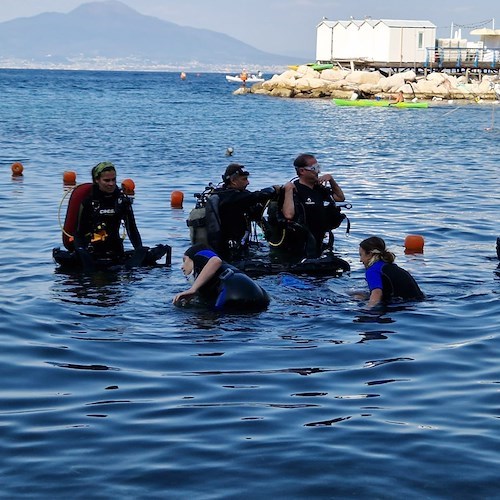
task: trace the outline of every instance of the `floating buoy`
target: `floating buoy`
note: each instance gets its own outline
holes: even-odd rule
[[[407,235],[404,243],[405,249],[405,253],[423,253],[424,245],[424,238],[420,235]]]
[[[171,194],[171,207],[174,208],[183,208],[183,202],[184,196],[183,192],[179,191],[173,191]]]
[[[69,185],[77,184],[76,183],[76,172],[72,171],[65,171],[63,174],[63,183]]]
[[[11,167],[13,177],[14,176],[22,176],[23,174],[24,167],[23,167],[22,163],[18,162],[14,162]]]
[[[181,72],[180,76],[181,80],[185,80],[186,78],[186,74],[185,72]]]
[[[126,195],[134,195],[135,191],[135,184],[133,180],[131,179],[125,179],[121,182],[121,186],[123,191]]]
[[[232,156],[234,152],[234,151],[233,147],[228,147],[226,150],[226,151],[225,155],[228,156]]]

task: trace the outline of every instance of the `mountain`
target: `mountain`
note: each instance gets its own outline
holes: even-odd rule
[[[295,59],[262,51],[229,36],[209,30],[185,27],[150,16],[143,15],[117,0],[109,0],[102,2],[93,2],[82,5],[67,14],[55,13],[45,13],[27,18],[20,18],[0,23],[0,63],[10,60],[24,61],[30,64],[71,64],[78,60],[82,63],[99,60],[114,61],[119,65],[127,61],[148,66],[196,67],[221,65],[242,67],[284,65],[296,63]]]

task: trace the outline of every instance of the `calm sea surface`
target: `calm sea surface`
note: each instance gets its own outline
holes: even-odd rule
[[[500,447],[500,278],[494,243],[499,233],[499,176],[500,110],[489,104],[446,104],[425,110],[337,108],[327,100],[290,100],[251,95],[237,96],[221,74],[189,74],[184,82],[176,74],[0,70],[0,312],[1,316],[0,367],[1,498],[228,498],[464,498],[491,499],[500,497],[499,451]],[[336,233],[336,249],[351,263],[352,273],[339,278],[303,278],[306,287],[298,287],[276,275],[258,279],[273,297],[268,311],[254,315],[220,315],[196,307],[176,308],[171,305],[173,295],[187,286],[179,265],[190,240],[185,221],[199,191],[210,181],[217,182],[230,160],[224,154],[228,146],[235,148],[234,160],[248,166],[252,189],[285,182],[293,176],[292,160],[299,152],[315,152],[324,170],[333,173],[352,204],[350,236],[342,226]],[[132,177],[136,184],[135,213],[145,244],[168,243],[173,247],[173,268],[144,269],[108,275],[82,276],[60,273],[52,262],[51,249],[61,244],[58,210],[64,192],[62,172],[76,170],[79,182],[88,182],[92,165],[105,160],[116,162],[119,180]],[[374,233],[385,238],[400,265],[412,272],[429,299],[424,302],[391,309],[381,317],[367,315],[350,292],[367,289],[358,255],[358,241]],[[425,236],[425,254],[405,256],[403,242],[407,233]],[[180,189],[185,195],[184,209],[170,208],[171,191]],[[10,167],[15,160],[24,163],[24,177],[12,179]]]

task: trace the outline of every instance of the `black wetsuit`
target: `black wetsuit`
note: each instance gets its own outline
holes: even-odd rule
[[[269,297],[266,291],[262,288],[248,276],[233,266],[223,261],[221,266],[210,280],[198,290],[199,295],[211,306],[218,310],[261,310],[266,308],[270,301]],[[194,276],[197,277],[210,259],[218,255],[210,249],[204,249],[197,252],[192,259],[194,263]]]
[[[220,220],[220,232],[216,238],[218,241],[211,240],[211,245],[222,257],[226,259],[234,257],[234,253],[241,254],[240,250],[245,249],[247,245],[250,232],[250,224],[251,220],[258,220],[261,216],[265,203],[276,196],[276,192],[273,186],[262,190],[251,192],[251,191],[226,188],[216,189],[212,196],[218,196],[218,213]]]
[[[388,303],[397,298],[407,300],[423,300],[425,297],[415,280],[407,271],[393,263],[389,263],[379,260],[366,269],[366,278],[370,291],[377,289],[382,289],[383,295],[383,302]]]
[[[112,194],[103,193],[96,184],[92,188],[92,194],[81,203],[75,238],[75,249],[79,250],[86,249],[96,259],[109,259],[118,261],[122,259],[124,255],[123,241],[120,235],[120,227],[122,220],[125,224],[126,231],[135,250],[142,247],[142,241],[134,217],[131,200],[117,187]],[[100,233],[104,235],[104,239],[93,241],[94,235]]]
[[[276,215],[276,219],[281,227],[286,230],[286,236],[283,241],[280,249],[299,257],[316,258],[320,256],[323,249],[323,239],[328,231],[339,226],[344,216],[336,206],[330,189],[320,184],[316,184],[312,189],[296,180],[294,184],[296,189],[293,193],[295,215],[292,223],[285,221],[280,211]],[[273,223],[270,216],[269,222]],[[283,199],[280,204],[282,207]]]

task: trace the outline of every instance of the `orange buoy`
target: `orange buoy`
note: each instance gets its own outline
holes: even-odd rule
[[[63,174],[63,183],[69,185],[77,184],[76,183],[76,172],[72,171],[65,171]]]
[[[133,180],[131,179],[124,179],[121,184],[122,189],[125,194],[130,195],[134,195],[135,191],[135,184]]]
[[[179,191],[173,191],[171,194],[171,207],[174,208],[183,208],[183,202],[184,196],[183,192]]]
[[[22,176],[23,174],[24,167],[23,167],[22,163],[18,162],[14,162],[11,167],[13,177],[14,176]]]
[[[404,243],[405,249],[405,253],[423,253],[424,245],[424,238],[420,235],[407,235]]]

